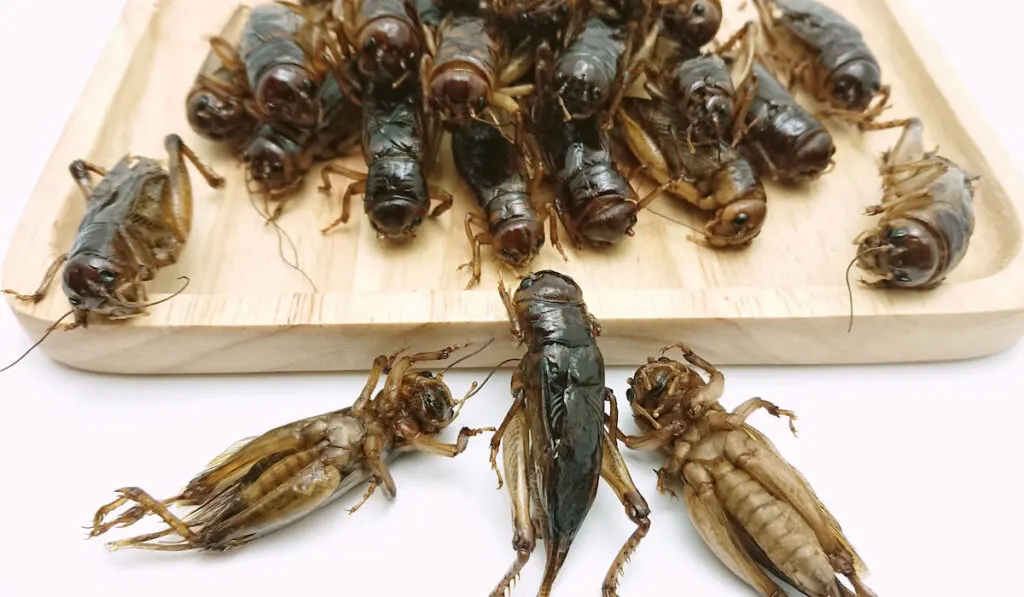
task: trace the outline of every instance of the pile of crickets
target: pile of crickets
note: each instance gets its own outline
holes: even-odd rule
[[[559,251],[558,221],[576,248],[614,244],[633,234],[638,214],[661,192],[680,198],[707,220],[700,235],[715,249],[751,246],[768,214],[764,180],[799,186],[829,173],[836,149],[823,119],[868,131],[901,127],[903,136],[882,158],[882,202],[868,209],[880,222],[858,238],[855,261],[883,287],[934,288],[963,260],[973,231],[974,176],[934,152],[925,152],[921,119],[879,120],[890,94],[876,59],[853,23],[814,0],[755,0],[758,17],[716,42],[722,17],[720,0],[339,0],[240,7],[212,43],[210,53],[185,101],[190,126],[202,137],[226,144],[245,162],[248,183],[277,207],[265,217],[275,219],[315,164],[321,164],[322,191],[330,197],[335,178],[347,179],[338,219],[323,230],[349,221],[352,196],[363,195],[363,210],[380,238],[399,242],[412,240],[425,218],[442,215],[455,199],[433,181],[441,138],[449,133],[455,166],[479,204],[464,223],[473,251],[470,286],[481,279],[481,245],[491,245],[496,261],[527,268],[548,237]],[[156,515],[167,524],[162,531],[114,542],[111,546],[163,550],[224,550],[240,546],[316,510],[359,486],[396,495],[388,461],[410,450],[455,457],[475,435],[493,430],[490,461],[512,501],[516,560],[491,595],[508,592],[541,538],[548,556],[540,594],[547,596],[604,478],[637,526],[606,573],[602,593],[613,596],[623,567],[650,529],[648,504],[632,480],[618,446],[665,453],[657,490],[680,492],[702,539],[731,570],[765,597],[784,595],[768,572],[810,597],[869,596],[864,565],[806,481],[746,419],[759,408],[792,421],[796,415],[758,398],[729,411],[719,404],[725,379],[715,367],[681,345],[683,361],[651,357],[637,369],[625,394],[641,436],[619,431],[616,395],[606,386],[597,319],[587,311],[580,286],[565,274],[547,270],[527,274],[513,293],[498,284],[515,339],[526,347],[511,380],[512,407],[496,429],[462,429],[453,445],[437,440],[478,387],[457,401],[439,374],[412,369],[416,363],[448,359],[467,345],[375,358],[365,387],[352,406],[285,425],[231,447],[170,500],[157,500],[139,488],[125,488],[95,515],[92,536]],[[71,251],[52,266],[38,292],[17,298],[38,302],[59,272],[78,327],[91,315],[126,320],[147,310],[145,282],[179,258],[191,230],[192,198],[186,159],[215,187],[225,182],[173,133],[167,137],[168,168],[147,157],[128,157],[110,169],[77,160],[70,171],[90,202]],[[336,163],[358,147],[366,160],[366,173]],[[653,179],[654,190],[640,198],[630,180],[641,175]],[[793,99],[799,87],[820,103],[815,114]],[[539,206],[536,197],[543,181],[556,186],[553,201]],[[171,507],[192,507],[184,516]]]

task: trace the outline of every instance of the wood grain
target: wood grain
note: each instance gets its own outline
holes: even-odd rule
[[[187,291],[137,320],[54,334],[39,348],[54,360],[76,368],[126,374],[348,370],[365,368],[368,358],[406,343],[424,347],[507,334],[507,323],[496,289],[497,274],[485,246],[484,281],[474,290],[464,291],[468,273],[456,269],[471,256],[461,225],[472,201],[445,151],[440,181],[456,196],[456,206],[437,221],[427,221],[414,241],[401,248],[380,244],[362,215],[324,237],[318,229],[338,214],[338,194],[328,199],[316,191],[316,169],[280,221],[295,242],[300,264],[316,283],[317,292],[279,257],[278,237],[253,210],[238,160],[199,138],[186,126],[184,97],[207,50],[205,36],[217,32],[236,4],[229,0],[130,0],[23,214],[4,265],[3,288],[34,289],[49,262],[69,247],[85,206],[66,169],[78,157],[109,166],[128,152],[163,159],[163,136],[176,131],[229,180],[226,189],[212,191],[193,173],[196,206],[192,236],[179,264],[160,272],[150,287],[153,300],[177,289],[179,274],[192,278]],[[857,319],[852,333],[846,334],[848,302],[843,273],[854,253],[853,238],[871,222],[861,211],[879,199],[878,156],[898,138],[898,130],[865,134],[830,125],[838,146],[836,169],[819,182],[795,191],[768,185],[769,215],[763,232],[746,252],[718,252],[690,241],[688,230],[649,213],[642,213],[635,237],[608,251],[570,252],[567,264],[547,245],[531,269],[555,268],[576,278],[605,330],[600,342],[608,365],[636,365],[665,343],[682,341],[718,364],[868,363],[958,359],[991,354],[1016,342],[1024,333],[1024,265],[1021,254],[1022,177],[913,14],[898,0],[833,0],[828,2],[860,27],[881,62],[885,80],[894,87],[892,117],[919,115],[925,122],[927,143],[982,177],[976,199],[977,229],[965,260],[941,288],[926,292],[854,289]],[[36,306],[8,301],[21,323],[34,338],[68,309],[66,298],[57,289]],[[464,367],[480,366],[517,353],[511,342],[500,342]],[[696,225],[700,223],[666,196],[654,208]],[[721,35],[733,32],[753,13],[735,14],[735,1]],[[347,164],[366,170],[358,155]]]

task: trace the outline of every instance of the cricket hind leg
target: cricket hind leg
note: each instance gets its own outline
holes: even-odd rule
[[[507,431],[517,416],[524,410],[525,405],[524,392],[518,391],[513,387],[513,394],[515,398],[504,418],[493,435],[491,440],[489,460],[492,468],[496,474],[498,479],[498,484],[497,488],[500,490],[504,483],[503,477],[497,466],[497,456],[501,446],[504,437]],[[513,375],[513,386],[516,385],[518,370]]]
[[[191,182],[183,160],[183,156],[198,170],[209,186],[216,189],[224,186],[226,181],[211,168],[201,161],[191,148],[186,145],[178,135],[172,134],[165,137],[165,148],[169,158],[168,166],[170,195],[164,201],[164,213],[166,222],[179,244],[185,243],[190,233],[193,208],[193,196]]]
[[[113,501],[99,508],[94,515],[89,537],[93,537],[101,535],[116,527],[123,528],[133,525],[153,512],[145,506],[138,503],[126,510],[116,518],[110,521],[104,522],[107,516],[122,506],[133,500],[124,494]],[[186,504],[187,500],[181,494],[159,502],[167,507],[177,504]]]
[[[95,173],[104,178],[109,172],[104,168],[84,160],[79,159],[72,162],[69,166],[69,171],[73,179],[84,195],[87,201],[91,198],[92,193],[94,189],[89,174],[90,172]]]
[[[532,478],[533,470],[530,460],[529,438],[524,413],[518,412],[506,428],[503,449],[503,462],[508,482],[508,489],[512,504],[512,514],[514,530],[512,545],[516,552],[516,559],[502,579],[491,593],[491,597],[503,597],[511,589],[536,548],[537,527],[543,526],[531,513],[531,506],[534,498],[535,484]]]
[[[113,550],[129,547],[144,549],[167,550],[176,551],[201,548],[201,542],[199,536],[182,520],[170,512],[165,502],[159,502],[142,489],[134,487],[128,487],[117,490],[126,501],[134,501],[145,510],[158,516],[170,527],[161,533],[155,533],[108,543],[108,547]],[[145,542],[154,538],[172,533],[180,536],[183,542],[174,544],[150,544]],[[121,500],[116,500],[111,504],[116,503]]]
[[[624,567],[650,529],[650,509],[646,501],[633,482],[623,458],[615,442],[615,428],[609,433],[602,433],[602,463],[601,476],[613,490],[625,508],[627,515],[638,527],[622,546],[606,575],[601,591],[605,597],[611,597],[617,595],[618,578],[623,574]],[[617,412],[616,398],[607,390],[606,397],[612,404],[613,412]]]
[[[786,593],[760,568],[752,556],[745,548],[715,491],[714,480],[710,473],[702,464],[690,463],[684,467],[683,473],[686,480],[684,487],[684,498],[691,521],[707,546],[734,574],[755,589],[763,597],[787,597]]]
[[[36,303],[43,299],[49,287],[59,271],[62,265],[68,260],[68,254],[64,254],[57,257],[48,268],[42,281],[36,291],[31,294],[21,294],[12,290],[4,289],[0,289],[0,294],[12,295],[15,299],[23,302]]]

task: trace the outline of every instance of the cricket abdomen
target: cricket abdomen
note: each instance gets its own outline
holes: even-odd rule
[[[715,491],[724,508],[733,520],[741,526],[777,568],[794,582],[800,590],[810,597],[839,597],[841,593],[836,583],[836,575],[813,530],[792,506],[786,502],[778,499],[745,471],[735,467],[729,462],[720,461],[709,467],[715,481]]]

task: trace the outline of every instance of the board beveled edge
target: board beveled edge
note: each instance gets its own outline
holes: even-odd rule
[[[54,361],[73,368],[93,372],[134,375],[365,371],[375,355],[391,353],[397,346],[410,345],[419,350],[430,350],[471,340],[479,343],[493,336],[498,341],[480,355],[460,364],[457,368],[482,368],[522,354],[509,337],[507,320],[485,322],[412,324],[229,327],[180,325],[173,328],[128,326],[120,331],[97,325],[84,332],[55,333],[39,349]],[[703,319],[601,320],[604,331],[599,341],[606,365],[635,367],[666,345],[681,341],[711,361],[724,366],[747,365],[841,365],[953,361],[993,355],[1017,343],[1024,332],[1024,310],[1013,311],[864,317],[857,319],[853,334],[846,335],[846,317],[742,320]],[[40,334],[44,324],[18,313],[24,329]]]
[[[588,292],[588,302],[607,330],[601,342],[607,365],[634,365],[662,342],[686,341],[710,360],[725,365],[752,364],[847,364],[955,360],[989,355],[1011,346],[1024,337],[1024,297],[1012,290],[1024,287],[1024,256],[1019,246],[1004,269],[989,277],[945,286],[925,301],[889,293],[857,293],[858,314],[853,333],[846,335],[846,291],[837,287],[803,288],[795,291],[751,288],[716,289],[701,293],[667,290],[635,292],[633,301],[624,302],[613,292]],[[467,325],[483,334],[502,334],[508,330],[496,293],[448,291],[423,294],[419,314],[429,313],[429,303],[448,294],[476,307],[460,321],[443,321],[422,317],[385,324],[294,317],[296,313],[275,308],[279,302],[296,296],[245,298],[256,312],[275,312],[280,320],[236,320],[227,324],[217,317],[201,322],[173,318],[174,313],[202,312],[221,299],[215,296],[183,295],[150,316],[125,325],[94,326],[76,335],[55,334],[39,349],[54,361],[82,370],[128,374],[365,370],[377,344],[383,348],[431,330],[432,343],[465,341]],[[70,160],[90,153],[78,148],[93,143],[106,118],[82,112],[81,105],[108,105],[119,89],[107,81],[122,80],[157,8],[146,0],[129,0],[16,226],[3,271],[3,285],[11,288],[14,268],[31,264],[34,271],[43,271],[50,257],[47,247],[53,221],[41,216],[54,213],[63,197],[48,190],[54,177],[63,175]],[[1011,205],[1019,229],[1024,228],[1024,180],[984,116],[977,111],[969,95],[955,89],[953,72],[914,12],[898,0],[885,0],[942,95],[960,117]],[[7,299],[20,324],[35,337],[54,321],[52,294],[36,306]],[[229,354],[222,366],[210,368],[189,348],[196,338],[208,338],[212,333],[221,337],[214,343]],[[148,365],[126,361],[127,354],[158,343],[162,352],[196,356]],[[305,337],[320,348],[320,354],[273,355],[272,346],[296,342],[291,337]],[[347,303],[347,297],[305,294],[309,302]],[[703,305],[701,314],[673,308],[689,296],[689,303]],[[341,352],[325,367],[312,365],[325,353]],[[239,346],[256,353],[250,358],[235,355]],[[361,345],[357,350],[331,349],[334,344]],[[648,317],[636,319],[636,304],[643,304]],[[801,316],[793,317],[788,305],[801,304]],[[494,347],[486,352],[489,363],[502,348]],[[461,366],[468,368],[484,364],[473,358]],[[961,342],[950,347],[950,336],[955,334]]]

